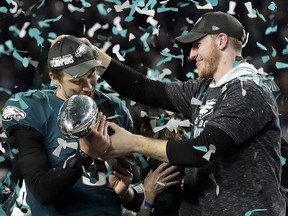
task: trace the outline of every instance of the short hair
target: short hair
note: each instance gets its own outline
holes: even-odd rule
[[[229,42],[230,42],[232,47],[235,51],[239,51],[241,52],[243,47],[242,42],[236,38],[232,37],[229,37],[228,35]],[[215,39],[217,38],[218,34],[211,34],[210,36]]]
[[[61,83],[63,81],[64,71],[62,70],[52,70],[54,71],[50,71]]]
[[[230,42],[232,47],[235,51],[242,51],[243,45],[241,41],[236,38],[232,37],[229,37]]]

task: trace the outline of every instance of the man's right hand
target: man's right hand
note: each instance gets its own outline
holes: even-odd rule
[[[106,122],[106,116],[101,112],[99,112],[98,118],[96,124],[92,126],[91,131],[88,135],[80,139],[80,149],[86,154],[93,158],[97,158],[99,156],[103,154],[107,151],[111,144],[111,142],[110,138],[108,134],[108,128]]]

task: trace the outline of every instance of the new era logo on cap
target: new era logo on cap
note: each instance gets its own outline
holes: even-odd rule
[[[216,31],[219,30],[219,27],[212,25],[212,31]]]
[[[97,51],[83,43],[79,38],[72,36],[66,36],[51,47],[48,54],[48,65],[50,70],[53,71],[57,70],[62,70],[67,73],[73,76],[81,76],[85,74],[92,69],[99,66],[104,67],[101,60],[97,54]]]

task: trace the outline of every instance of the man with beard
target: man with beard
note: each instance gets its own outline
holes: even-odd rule
[[[99,70],[102,76],[117,92],[130,99],[146,105],[180,113],[190,119],[192,139],[179,141],[154,139],[130,133],[112,123],[107,124],[115,131],[111,137],[112,145],[103,157],[111,158],[133,152],[137,152],[174,165],[186,167],[184,191],[180,215],[186,216],[205,215],[254,215],[285,216],[285,201],[280,191],[281,162],[280,157],[280,130],[277,106],[270,89],[272,81],[267,74],[257,70],[254,66],[244,60],[242,56],[242,48],[245,43],[246,34],[242,24],[234,17],[224,12],[211,12],[203,15],[195,24],[189,33],[175,38],[176,42],[180,48],[190,51],[189,58],[196,61],[199,79],[183,82],[163,83],[147,79],[143,75],[115,60],[96,47],[106,69]],[[87,43],[88,39],[81,39]]]

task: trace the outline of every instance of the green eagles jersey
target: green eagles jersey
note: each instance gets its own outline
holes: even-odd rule
[[[57,123],[57,116],[60,108],[64,101],[54,95],[55,91],[47,90],[38,90],[34,91],[30,91],[13,95],[6,103],[3,110],[3,126],[9,133],[9,128],[19,125],[25,125],[33,128],[43,135],[44,139],[44,145],[52,168],[63,167],[67,159],[75,154],[78,148],[78,140],[64,137],[58,128]],[[112,187],[109,184],[105,175],[107,171],[103,162],[94,163],[86,170],[86,174],[82,176],[72,188],[61,196],[61,202],[57,202],[57,205],[43,205],[35,199],[31,193],[27,188],[27,202],[31,210],[33,216],[42,215],[102,215],[117,216],[121,215],[121,207],[119,198]],[[132,126],[132,121],[128,110],[120,99],[114,96],[104,94],[98,91],[94,98],[99,110],[103,112],[107,118],[111,119],[116,123],[122,127],[129,130]],[[94,176],[97,182],[91,182],[89,176]]]

